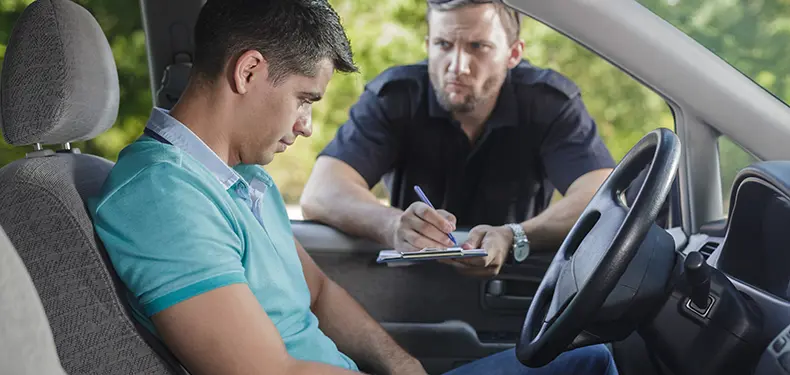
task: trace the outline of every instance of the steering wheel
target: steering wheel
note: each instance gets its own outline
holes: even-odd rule
[[[632,148],[601,186],[570,231],[551,263],[529,307],[516,348],[517,358],[528,367],[540,367],[548,363],[566,350],[594,342],[584,330],[591,324],[628,267],[654,223],[669,192],[680,160],[680,141],[671,130],[660,128],[647,134]],[[629,209],[621,200],[621,194],[646,166],[647,174],[635,200]]]

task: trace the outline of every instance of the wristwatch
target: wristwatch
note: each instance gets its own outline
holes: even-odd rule
[[[529,256],[530,252],[530,244],[528,239],[521,225],[516,223],[506,224],[513,232],[514,237],[513,241],[512,250],[514,260],[518,263],[522,262]]]

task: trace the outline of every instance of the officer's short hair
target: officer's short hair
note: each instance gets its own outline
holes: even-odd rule
[[[519,38],[521,22],[519,13],[507,6],[499,0],[428,0],[428,8],[426,14],[426,20],[429,20],[430,14],[432,10],[440,11],[444,11],[456,9],[472,5],[484,3],[490,3],[494,5],[507,36],[510,42],[515,42]]]
[[[355,72],[357,69],[353,61],[350,43],[341,24],[339,17],[326,0],[208,0],[200,11],[194,31],[195,49],[193,72],[198,78],[213,81],[219,77],[228,63],[248,50],[256,50],[262,54],[269,64],[269,78],[275,85],[288,76],[294,74],[314,77],[319,62],[327,58],[333,64],[335,69],[342,72]]]

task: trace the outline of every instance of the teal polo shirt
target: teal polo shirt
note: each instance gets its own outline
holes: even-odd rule
[[[321,362],[357,371],[356,363],[337,349],[336,345],[320,330],[317,318],[310,309],[310,294],[298,256],[284,202],[270,176],[258,165],[240,165],[230,168],[190,130],[163,110],[155,107],[147,124],[146,134],[124,149],[103,186],[100,196],[88,202],[97,233],[105,246],[115,270],[127,287],[134,316],[149,330],[159,336],[149,317],[178,303],[216,288],[238,283],[246,283],[279,332],[290,355],[297,359]]]

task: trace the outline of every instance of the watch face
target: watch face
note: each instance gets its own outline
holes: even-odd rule
[[[527,241],[519,241],[518,245],[517,246],[514,250],[514,257],[516,261],[520,262],[524,260],[528,257],[529,253],[529,246]]]

